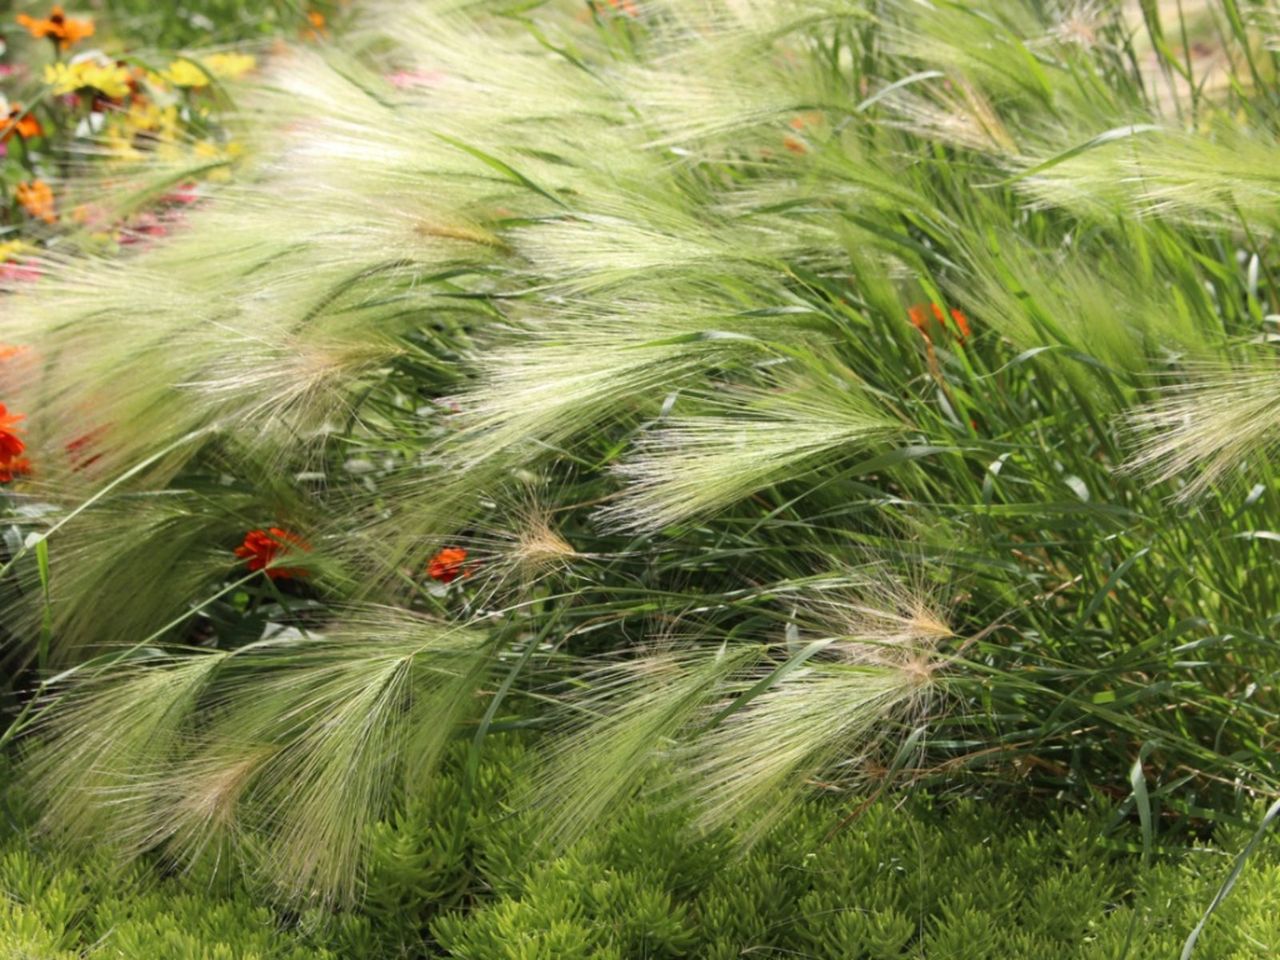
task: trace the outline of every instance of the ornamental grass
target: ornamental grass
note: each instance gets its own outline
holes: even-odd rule
[[[339,44],[315,38],[278,52],[241,91],[232,124],[238,172],[156,241],[109,255],[45,248],[40,278],[2,302],[0,389],[16,469],[5,483],[4,650],[14,691],[7,735],[56,836],[194,863],[239,864],[286,903],[336,905],[359,899],[371,824],[429,784],[450,743],[464,741],[474,773],[492,733],[520,726],[540,731],[520,809],[543,810],[538,850],[563,850],[643,801],[689,808],[688,831],[759,843],[807,793],[877,799],[905,789],[1046,800],[1069,807],[1098,796],[1139,817],[1148,845],[1249,819],[1277,793],[1277,646],[1280,267],[1280,11],[1233,0],[1184,3],[1180,19],[1154,4],[830,0],[426,1],[361,5]],[[151,155],[99,186],[121,210],[185,183],[191,169]]]

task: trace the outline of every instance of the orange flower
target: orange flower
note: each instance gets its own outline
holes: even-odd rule
[[[308,40],[320,40],[327,36],[326,19],[324,15],[320,12],[313,10],[306,13],[306,18],[311,27],[302,30],[302,38]]]
[[[789,151],[798,155],[802,155],[807,153],[808,149],[802,141],[795,137],[788,135],[783,138],[783,146]]]
[[[296,535],[277,527],[272,527],[267,530],[257,529],[249,531],[245,536],[243,543],[233,551],[236,556],[246,560],[249,571],[264,571],[271,580],[283,578],[300,578],[310,575],[306,569],[295,567],[276,567],[271,565],[281,553],[293,550],[310,551],[310,545]]]
[[[32,472],[30,463],[27,458],[17,458],[12,460],[0,462],[0,483],[9,483],[18,477],[28,475]]]
[[[19,203],[28,214],[34,218],[43,220],[47,223],[54,223],[56,219],[52,189],[40,179],[35,181],[19,183],[16,189],[16,197]]]
[[[630,17],[635,18],[640,14],[637,7],[633,0],[608,0],[609,6],[616,11],[621,12]]]
[[[22,453],[25,449],[25,445],[18,435],[16,424],[26,418],[20,414],[10,414],[4,405],[0,403],[0,459],[10,459]]]
[[[806,155],[810,150],[808,143],[801,135],[809,128],[814,128],[823,123],[824,115],[818,111],[806,111],[792,117],[788,122],[788,127],[796,134],[786,134],[781,141],[784,148],[795,155]]]
[[[16,424],[25,418],[20,414],[9,414],[4,405],[0,403],[0,482],[11,482],[15,476],[30,473],[30,465],[28,460],[21,456],[25,450],[25,444],[19,435]]]
[[[29,113],[24,115],[22,105],[16,102],[11,105],[7,118],[3,120],[4,125],[0,129],[0,142],[8,143],[15,133],[23,139],[28,139],[35,136],[40,136],[43,132],[41,125],[36,117]]]
[[[429,561],[426,572],[433,579],[447,584],[452,582],[460,575],[465,577],[471,575],[471,569],[462,567],[469,553],[465,549],[458,547],[448,547],[441,550]]]
[[[6,361],[25,352],[27,348],[22,345],[16,345],[0,344],[0,362]]]
[[[33,37],[40,38],[47,37],[57,42],[64,51],[81,40],[94,35],[95,27],[93,20],[67,17],[60,5],[54,5],[48,18],[38,20],[24,13],[17,15],[17,23],[26,28]]]
[[[908,317],[913,326],[928,339],[928,324],[926,311],[927,307],[939,325],[945,328],[947,314],[939,304],[935,303],[914,305],[908,308]],[[953,308],[949,312],[951,318],[957,329],[957,340],[963,344],[971,333],[971,329],[966,315],[958,309]]]

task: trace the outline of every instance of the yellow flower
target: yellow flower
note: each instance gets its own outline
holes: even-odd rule
[[[197,60],[181,59],[172,62],[162,75],[164,80],[176,87],[201,88],[209,85],[211,76],[216,79],[237,79],[255,68],[258,63],[252,55],[228,52],[211,54]]]
[[[178,145],[179,129],[179,109],[173,105],[162,107],[152,101],[135,99],[129,103],[128,111],[117,111],[109,115],[100,137],[104,150],[111,163],[124,163],[139,160],[147,153],[163,159],[178,159],[185,148]]]
[[[78,65],[71,65],[59,62],[54,64],[46,65],[44,69],[44,82],[50,85],[54,94],[61,95],[73,92],[81,86]]]
[[[196,62],[186,59],[172,61],[169,66],[163,73],[163,78],[173,85],[179,87],[200,88],[208,85],[210,81],[209,74]]]
[[[83,60],[73,63],[56,63],[47,65],[44,70],[44,81],[51,86],[53,93],[59,95],[71,93],[82,88],[93,88],[112,98],[121,98],[128,94],[130,74],[127,68],[111,63],[105,63],[92,60]]]
[[[210,169],[205,175],[209,180],[221,182],[230,179],[230,167],[236,159],[243,155],[244,149],[243,145],[236,141],[230,141],[224,145],[220,145],[211,141],[199,141],[194,146],[194,152],[197,157],[214,162],[223,162],[223,166]]]
[[[178,111],[175,105],[161,107],[151,102],[141,103],[133,102],[124,118],[125,127],[130,133],[145,132],[155,134],[157,139],[170,140],[176,138],[178,131]]]
[[[3,262],[15,259],[29,248],[29,244],[21,240],[13,240],[0,243],[0,262]]]
[[[255,68],[257,64],[256,60],[252,55],[229,52],[227,53],[215,53],[203,58],[201,62],[214,76],[223,79],[238,79]]]

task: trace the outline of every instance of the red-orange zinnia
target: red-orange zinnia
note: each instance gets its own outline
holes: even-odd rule
[[[67,17],[60,5],[54,5],[48,18],[38,19],[21,12],[17,17],[17,22],[28,30],[33,37],[40,38],[48,37],[58,42],[59,46],[65,50],[81,40],[94,35],[95,27],[93,20],[89,19]]]
[[[15,476],[31,472],[28,460],[21,456],[25,450],[25,444],[19,435],[16,424],[25,418],[21,415],[9,413],[4,405],[0,403],[0,482],[10,482]]]
[[[310,545],[295,534],[277,527],[271,527],[266,530],[256,529],[247,533],[242,544],[234,550],[235,556],[246,560],[249,571],[264,571],[273,580],[284,578],[301,578],[309,575],[309,571],[299,567],[278,567],[272,565],[280,554],[287,551],[310,551]]]
[[[0,459],[11,459],[21,454],[26,446],[18,435],[16,424],[25,418],[22,414],[9,414],[5,405],[0,404]]]
[[[24,114],[21,103],[12,103],[9,112],[0,131],[0,142],[8,143],[15,134],[25,140],[42,134],[43,130],[37,118],[29,113]]]
[[[469,576],[472,571],[468,568],[462,566],[469,554],[465,549],[458,547],[448,547],[439,551],[429,562],[427,568],[427,574],[433,579],[447,584],[453,582],[459,575]]]
[[[31,466],[28,458],[17,458],[10,461],[0,462],[0,483],[10,483],[17,477],[31,474]]]

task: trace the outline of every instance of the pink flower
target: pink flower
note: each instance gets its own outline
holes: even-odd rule
[[[161,197],[162,202],[178,205],[190,205],[200,201],[200,196],[197,183],[187,182],[178,186]]]
[[[153,239],[166,236],[169,232],[169,228],[159,217],[152,213],[145,212],[136,216],[131,223],[121,230],[119,241],[122,245],[128,245],[141,244]]]
[[[426,70],[400,70],[387,75],[386,79],[397,89],[410,89],[424,87],[435,87],[441,85],[447,77],[442,71]]]
[[[19,282],[35,282],[42,276],[42,270],[37,260],[29,258],[24,262],[7,261],[0,263],[0,283]]]

